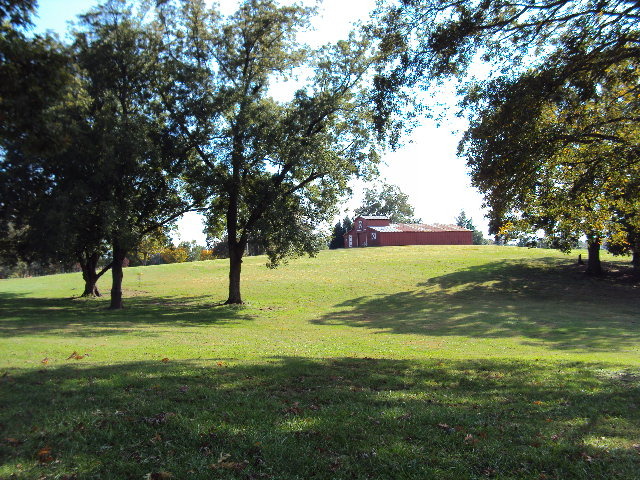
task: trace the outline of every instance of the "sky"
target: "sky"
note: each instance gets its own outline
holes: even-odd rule
[[[384,153],[380,170],[380,180],[396,185],[408,196],[417,216],[425,223],[452,223],[462,209],[473,219],[474,226],[488,235],[482,196],[471,184],[464,160],[456,155],[457,145],[466,125],[465,120],[455,117],[455,96],[445,93],[437,102],[450,105],[452,110],[437,122],[426,118],[404,139],[402,147],[395,151]],[[324,0],[319,3],[319,12],[313,23],[314,30],[302,33],[298,39],[315,47],[347,37],[353,22],[366,20],[375,6],[375,0]],[[98,2],[90,0],[39,0],[38,15],[35,22],[35,32],[52,30],[64,38],[68,23]],[[178,232],[173,241],[197,241],[202,246],[205,242],[205,236],[202,232],[203,224],[200,215],[191,212],[178,221]],[[352,181],[353,196],[343,201],[338,219],[351,214],[360,204],[363,190],[367,185],[360,181]],[[234,0],[220,0],[220,9],[223,14],[230,14],[234,12],[238,2]],[[304,4],[316,4],[311,1],[305,0]],[[293,2],[281,0],[283,4]],[[430,100],[425,96],[425,103]]]

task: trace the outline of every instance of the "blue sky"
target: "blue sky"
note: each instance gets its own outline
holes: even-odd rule
[[[425,118],[405,141],[405,145],[397,151],[386,153],[383,157],[383,165],[380,170],[382,179],[397,185],[408,195],[417,215],[426,223],[451,223],[462,209],[472,218],[476,227],[487,233],[487,225],[484,216],[485,211],[481,208],[482,196],[471,186],[464,160],[456,156],[457,143],[466,126],[466,122],[449,113],[439,123]],[[346,37],[354,21],[367,19],[369,13],[375,5],[375,0],[326,0],[319,4],[319,15],[313,24],[316,30],[301,35],[300,40],[315,46]],[[85,11],[98,2],[87,0],[40,0],[35,31],[53,30],[63,38],[69,21],[73,21],[77,15]],[[189,214],[179,222],[179,239],[188,241],[195,240],[203,244],[202,223],[197,214]],[[359,204],[364,184],[355,180],[353,184],[354,197],[343,202],[341,216],[351,213]],[[219,5],[223,13],[228,14],[233,12],[237,4],[236,0],[221,0]],[[437,101],[453,106],[455,102],[454,95],[444,92]],[[424,94],[424,102],[432,101]],[[309,4],[316,3],[311,1],[303,1]]]

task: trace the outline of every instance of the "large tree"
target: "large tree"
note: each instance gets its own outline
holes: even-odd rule
[[[84,295],[99,295],[95,282],[103,272],[96,272],[97,262],[104,251],[99,208],[90,198],[91,164],[85,160],[91,157],[81,132],[86,125],[84,114],[85,97],[77,78],[77,71],[67,48],[50,35],[27,35],[24,30],[35,7],[34,1],[0,3],[0,85],[0,151],[0,227],[3,239],[0,250],[6,260],[20,259],[41,264],[80,263],[85,281]]]
[[[398,101],[404,98],[399,94],[404,87],[429,87],[435,82],[451,77],[464,78],[470,66],[487,63],[492,66],[491,75],[512,74],[548,64],[548,50],[561,50],[566,68],[562,74],[566,79],[578,74],[598,76],[609,67],[638,56],[640,49],[640,31],[638,27],[640,3],[629,0],[544,0],[533,2],[515,2],[508,0],[386,0],[377,11],[376,23],[370,28],[379,36],[382,62],[376,79],[379,122],[383,123],[393,117]]]
[[[190,172],[189,181],[208,193],[212,199],[208,212],[210,231],[226,232],[230,260],[228,304],[242,303],[240,284],[242,257],[250,237],[263,243],[272,267],[289,255],[317,252],[323,240],[317,235],[317,226],[332,216],[337,199],[346,188],[349,177],[365,172],[378,161],[370,136],[371,112],[362,89],[371,60],[367,41],[354,37],[314,52],[296,43],[296,33],[307,26],[312,10],[298,6],[279,6],[271,0],[246,0],[234,15],[224,18],[206,7],[204,2],[194,0],[176,3],[166,2],[159,9],[164,26],[167,65],[173,68],[175,79],[173,87],[165,92],[165,102],[171,107],[174,130],[195,147],[200,164]],[[290,75],[296,70],[310,79],[284,102],[273,98],[272,82]]]
[[[471,118],[471,125],[460,148],[472,169],[474,182],[483,192],[491,212],[491,233],[503,233],[525,225],[542,228],[569,244],[571,239],[585,234],[589,240],[591,259],[588,269],[597,274],[601,270],[597,254],[604,235],[621,227],[612,221],[612,211],[621,206],[632,187],[612,181],[610,164],[615,164],[629,179],[637,161],[637,142],[633,139],[640,117],[638,113],[637,77],[640,54],[639,3],[613,0],[517,2],[498,0],[476,1],[417,0],[399,3],[390,2],[380,11],[381,27],[377,29],[387,60],[376,79],[379,126],[391,120],[401,104],[403,88],[419,86],[425,88],[444,78],[468,79],[469,66],[487,61],[491,66],[489,78],[461,83],[465,98],[462,105]],[[622,210],[630,211],[628,200]]]
[[[636,100],[639,70],[636,62],[629,61],[620,67],[612,68],[593,86],[594,90],[585,97],[582,84],[577,82],[551,82],[548,77],[554,76],[554,67],[532,70],[513,79],[491,82],[483,89],[474,94],[471,125],[459,149],[471,168],[473,181],[485,194],[490,210],[491,228],[494,233],[512,234],[528,229],[542,229],[560,245],[568,249],[582,234],[587,237],[589,245],[589,272],[597,274],[602,272],[598,254],[600,245],[606,237],[618,238],[640,220],[636,217],[640,162],[638,158],[637,119],[639,114]]]
[[[135,9],[125,0],[110,0],[81,17],[73,48],[75,58],[81,70],[82,81],[88,98],[87,117],[90,127],[86,132],[86,137],[94,147],[94,156],[84,160],[94,165],[93,178],[97,187],[91,192],[106,211],[106,239],[110,244],[113,261],[112,268],[111,309],[122,309],[122,266],[128,252],[133,252],[145,236],[170,223],[198,203],[184,191],[181,175],[188,166],[192,149],[171,135],[166,112],[162,106],[160,93],[169,80],[159,64],[161,44],[158,32],[148,20],[148,12],[141,8]]]

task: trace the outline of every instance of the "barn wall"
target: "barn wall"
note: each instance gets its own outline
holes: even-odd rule
[[[449,231],[447,232],[382,232],[378,233],[379,242],[380,246],[426,245],[472,245],[472,231]]]

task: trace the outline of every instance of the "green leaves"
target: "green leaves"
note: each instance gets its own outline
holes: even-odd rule
[[[308,26],[313,9],[296,6],[279,6],[273,1],[250,0],[241,4],[237,12],[227,18],[203,10],[201,4],[186,2],[184,9],[194,15],[184,16],[163,7],[165,44],[163,48],[171,60],[170,75],[179,80],[168,88],[164,101],[171,106],[170,126],[191,144],[198,157],[186,178],[192,190],[204,192],[209,199],[208,224],[212,235],[227,239],[231,261],[230,303],[240,303],[240,264],[245,247],[250,240],[259,244],[269,256],[269,266],[275,266],[290,256],[316,253],[322,245],[317,226],[332,216],[337,201],[352,176],[373,171],[378,160],[373,147],[370,125],[372,114],[362,94],[366,74],[371,63],[369,41],[355,38],[313,52],[295,42],[297,33]],[[291,75],[295,68],[307,75],[309,69],[314,69],[313,78],[286,101],[275,101],[269,88],[272,81]],[[197,57],[193,55],[193,45],[197,45]]]

